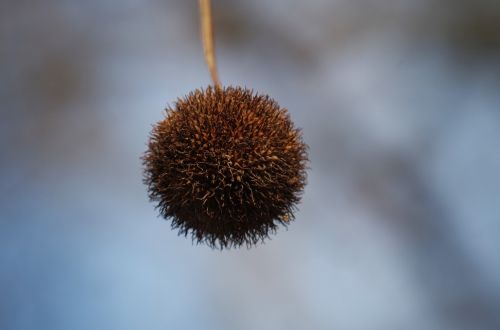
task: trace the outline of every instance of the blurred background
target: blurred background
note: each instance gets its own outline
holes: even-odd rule
[[[178,236],[148,202],[140,160],[153,124],[163,118],[163,109],[194,89],[210,84],[199,39],[197,2],[180,0],[1,0],[0,13],[0,330],[42,329],[293,329],[387,330],[500,329],[500,2],[493,0],[291,0],[214,0],[218,64],[222,81],[228,85],[242,85],[270,95],[288,109],[310,147],[309,181],[295,222],[261,246],[220,252]]]

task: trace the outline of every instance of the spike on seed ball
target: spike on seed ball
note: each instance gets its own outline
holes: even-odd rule
[[[268,96],[256,94],[249,90],[238,87],[215,88],[209,87],[203,90],[196,90],[183,99],[178,99],[174,108],[166,108],[166,118],[154,127],[150,137],[149,147],[143,157],[145,181],[148,187],[150,200],[156,202],[162,217],[171,220],[172,227],[179,229],[179,233],[185,235],[191,234],[194,241],[206,243],[210,246],[224,248],[255,244],[276,230],[279,224],[286,225],[294,218],[293,214],[306,181],[307,146],[303,143],[300,131],[294,127],[287,112]]]

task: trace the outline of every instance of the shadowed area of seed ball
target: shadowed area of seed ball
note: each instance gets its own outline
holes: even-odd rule
[[[279,224],[285,225],[294,218],[293,212],[300,198],[306,180],[307,146],[303,143],[300,131],[294,127],[287,112],[267,95],[258,95],[249,90],[238,87],[216,88],[209,87],[204,90],[196,90],[183,99],[178,99],[174,108],[166,109],[166,118],[155,126],[151,135],[148,149],[143,157],[145,169],[145,182],[148,186],[150,199],[156,203],[162,216],[172,221],[172,228],[179,228],[179,233],[185,235],[192,234],[193,240],[206,243],[212,247],[226,248],[255,244],[275,232]]]

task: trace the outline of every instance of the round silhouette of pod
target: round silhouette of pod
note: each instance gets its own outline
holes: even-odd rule
[[[144,181],[148,188],[150,200],[156,203],[160,213],[182,235],[192,235],[193,240],[217,248],[239,247],[244,244],[251,246],[263,240],[276,231],[279,225],[287,226],[292,219],[306,182],[307,146],[303,141],[300,130],[295,128],[286,109],[280,108],[278,104],[267,95],[260,95],[241,87],[209,87],[202,90],[195,90],[185,97],[177,100],[174,107],[167,108],[165,118],[153,127],[147,150],[143,156],[144,172]]]

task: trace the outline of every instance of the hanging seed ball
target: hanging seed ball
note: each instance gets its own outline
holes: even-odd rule
[[[306,179],[307,148],[298,129],[294,128],[286,109],[280,108],[278,104],[267,95],[258,95],[247,89],[239,87],[214,88],[210,87],[204,90],[196,90],[183,99],[178,99],[174,108],[166,108],[166,118],[155,126],[150,137],[149,148],[143,157],[145,169],[145,182],[148,186],[150,199],[155,202],[162,216],[171,220],[172,227],[178,229],[180,234],[187,235],[191,232],[193,240],[206,243],[212,247],[226,248],[244,245],[250,246],[264,239],[277,230],[278,224],[286,225],[294,218],[293,213],[300,198]]]

